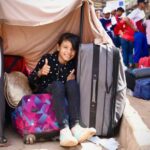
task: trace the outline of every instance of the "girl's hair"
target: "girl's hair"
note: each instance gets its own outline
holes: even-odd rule
[[[80,42],[80,40],[79,36],[72,33],[63,33],[60,37],[59,41],[58,39],[58,43],[60,46],[63,41],[67,41],[71,42],[72,46],[75,51],[78,51]]]

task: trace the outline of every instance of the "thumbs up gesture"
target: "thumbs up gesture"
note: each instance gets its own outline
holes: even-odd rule
[[[74,68],[67,77],[67,81],[70,80],[74,80],[75,78],[75,74],[74,76],[75,70]]]
[[[40,71],[39,69],[38,76],[41,76],[48,75],[48,74],[50,71],[50,66],[48,64],[48,59],[45,59],[45,63],[41,69]]]

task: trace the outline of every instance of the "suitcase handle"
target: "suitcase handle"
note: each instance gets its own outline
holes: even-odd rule
[[[97,86],[96,74],[94,75],[95,77],[95,79],[93,79],[93,83],[92,96],[92,102],[95,103],[96,103],[96,98],[95,100],[96,96],[96,84]]]
[[[107,95],[109,93],[110,93],[112,85],[112,82],[109,87],[108,82],[108,71],[107,73],[108,65],[108,44],[106,44],[106,75],[105,86]]]

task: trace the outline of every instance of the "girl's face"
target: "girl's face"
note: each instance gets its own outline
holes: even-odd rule
[[[58,56],[58,60],[61,64],[65,64],[74,58],[76,54],[76,51],[74,50],[70,41],[64,40],[66,41],[64,41],[59,45],[57,45],[57,48],[59,52]]]

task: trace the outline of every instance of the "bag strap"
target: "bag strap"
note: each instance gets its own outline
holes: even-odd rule
[[[15,56],[14,58],[15,58],[9,67],[8,68],[7,67],[5,71],[8,73],[10,73],[13,67],[16,65],[20,58],[19,56]]]

